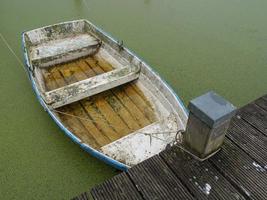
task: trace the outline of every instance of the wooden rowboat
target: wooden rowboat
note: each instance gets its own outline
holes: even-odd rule
[[[41,104],[66,135],[92,155],[119,169],[124,170],[162,151],[166,146],[174,141],[177,131],[184,130],[187,119],[187,112],[179,98],[163,80],[148,65],[120,43],[115,40],[106,33],[91,23],[85,20],[77,20],[48,26],[25,32],[22,35],[25,63],[34,90]]]

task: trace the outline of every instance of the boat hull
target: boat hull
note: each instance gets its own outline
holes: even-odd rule
[[[29,78],[32,84],[33,89],[40,103],[44,109],[50,116],[55,122],[69,138],[80,146],[80,147],[93,156],[114,167],[120,170],[125,171],[130,167],[128,165],[113,158],[91,147],[87,144],[81,141],[81,139],[79,138],[66,127],[58,117],[45,102],[42,97],[42,95],[39,90],[36,82],[31,72],[32,66],[30,66],[29,57],[28,53],[25,47],[25,40],[24,33],[22,33],[22,46],[24,54],[25,66],[28,72]],[[187,118],[188,113],[181,100],[171,88],[164,80],[160,78],[158,74],[147,65],[143,60],[138,57],[128,49],[124,47],[124,51],[131,55],[142,62],[150,76],[152,76],[163,89],[167,92],[169,96],[174,102],[178,106],[180,110],[181,120],[184,125],[186,124]],[[102,30],[95,26],[91,24],[98,31],[105,35],[111,40],[119,45],[118,42]]]

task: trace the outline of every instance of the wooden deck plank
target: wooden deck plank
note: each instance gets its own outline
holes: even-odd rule
[[[129,123],[133,124],[137,121],[141,128],[149,124],[151,124],[138,107],[140,106],[133,103],[130,98],[129,98],[121,87],[116,87],[111,90],[112,92],[115,96],[120,102],[125,107],[132,117],[127,120],[132,120]],[[93,60],[88,58],[87,61],[88,66],[92,68],[95,72],[96,74],[103,73],[110,70],[110,68],[104,70],[99,64]]]
[[[126,95],[128,95],[135,105],[138,105],[138,107],[143,113],[150,122],[154,122],[156,120],[155,117],[154,112],[151,105],[147,99],[144,95],[142,91],[132,82],[133,83],[128,84],[123,86],[123,89]],[[112,66],[104,60],[100,60],[102,61],[98,63],[98,66],[104,71],[108,71],[112,70]],[[134,84],[136,90],[132,89],[134,88]]]
[[[53,77],[51,73],[50,73],[46,70],[42,70],[43,79],[45,84],[46,90],[49,91],[57,88],[58,87],[56,82]]]
[[[109,125],[113,127],[113,131],[114,129],[120,137],[122,137],[128,134],[130,131],[126,124],[124,122],[112,108],[109,103],[105,100],[105,96],[107,96],[105,92],[101,93],[101,94],[90,97],[90,100],[95,103],[95,104],[103,116],[108,122]],[[81,80],[88,78],[85,73],[77,73],[76,75],[76,71],[78,71],[80,70],[80,66],[75,62],[76,63],[71,63],[67,66],[75,71],[75,77],[78,81]]]
[[[114,129],[112,125],[109,124],[109,123],[104,117],[101,112],[95,104],[95,102],[94,102],[89,99],[80,100],[83,107],[91,118],[92,118],[95,123],[96,121],[96,127],[103,133],[112,141],[114,141],[120,138],[121,136],[121,135],[117,133]]]
[[[74,104],[75,105],[76,105],[74,110],[73,108],[73,114],[82,118],[80,121],[81,121],[84,126],[87,130],[88,132],[99,145],[99,148],[108,144],[112,142],[108,137],[97,128],[96,123],[98,122],[96,122],[92,119],[90,115],[88,115],[84,108],[83,108],[79,102]]]
[[[82,69],[83,69],[86,74],[88,74],[85,72],[89,71],[93,76],[95,75],[95,71],[97,71],[97,69],[94,69],[95,65],[96,67],[98,63],[100,63],[104,62],[111,66],[108,62],[105,61],[105,59],[99,56],[91,56],[89,57],[88,57],[78,60],[79,63],[78,63]],[[108,72],[114,69],[112,67],[108,69],[105,71],[100,72],[102,71],[100,71],[97,73],[98,75],[104,73],[104,72]],[[96,64],[91,65],[88,69],[88,61],[95,63]],[[92,68],[93,66],[93,70]]]
[[[175,174],[190,191],[196,199],[203,200],[207,199],[222,200],[238,199],[243,200],[245,199],[242,194],[239,193],[225,178],[219,171],[215,169],[213,165],[208,161],[203,161],[203,162],[196,160],[191,156],[178,147],[174,147],[171,149],[163,151],[160,155],[172,170]]]
[[[85,59],[80,59],[76,61],[77,65],[81,68],[88,78],[90,78],[96,75],[94,71],[94,70],[87,66],[89,65],[83,60]]]
[[[74,117],[65,115],[58,113],[57,113],[60,118],[62,118],[67,127],[84,142],[88,144],[94,148],[98,149],[100,148],[100,144],[89,134],[88,135],[88,131],[84,125],[84,121],[81,120]],[[50,79],[51,79],[56,77],[55,82],[57,85],[57,87],[61,87],[65,85],[66,84],[64,80],[64,79],[59,72],[59,71],[54,68],[53,70],[52,70]],[[75,105],[69,105],[71,106],[67,106],[57,109],[57,110],[61,112],[66,113],[70,115],[77,115],[77,113],[75,113],[76,107],[75,109]],[[71,130],[70,128],[71,126]]]
[[[72,83],[77,82],[77,80],[75,81],[75,76],[85,73],[88,75],[78,80],[83,80],[87,78],[87,77],[91,77],[94,76],[92,70],[89,69],[91,68],[85,67],[82,64],[80,68],[76,68],[75,71],[72,68],[70,64],[79,63],[79,64],[84,62],[82,61],[86,59],[85,58],[81,58],[77,60],[76,60],[66,63],[58,64],[52,67],[48,70],[42,70],[44,81],[51,85],[49,88],[53,88],[54,89],[59,88],[59,86],[56,86],[56,80],[50,81],[52,80],[48,81],[46,80],[49,80],[49,76],[51,76],[51,70],[59,70],[61,73],[63,69],[66,76],[67,82],[71,82]],[[53,90],[51,89],[47,89],[47,91]],[[75,67],[75,65],[72,66]],[[61,78],[59,77],[58,77],[59,79]],[[53,84],[55,86],[52,86]]]
[[[261,97],[263,98],[263,99],[267,101],[267,94]]]
[[[116,199],[117,200],[126,200],[124,199],[131,200],[140,200],[144,199],[142,197],[129,178],[126,174],[127,173],[122,173],[116,176],[111,180],[106,181],[105,183],[98,187],[98,186],[91,190],[91,193],[94,199],[99,199],[112,200]]]
[[[129,89],[136,94],[134,95],[137,95],[137,101],[141,99],[138,98],[141,97],[142,99],[142,106],[144,102],[148,108],[153,108],[151,104],[145,96],[144,94],[136,84],[135,81],[132,82],[128,84],[127,83],[127,88],[131,88]],[[99,59],[99,62],[96,64],[99,66],[104,70],[102,71],[108,72],[106,71],[111,71],[113,68],[111,64],[107,62],[103,59]],[[149,121],[155,121],[155,116],[153,115],[151,115],[151,120]],[[149,110],[151,111],[153,109]],[[138,103],[137,105],[139,105]],[[150,111],[149,114],[150,115]]]
[[[245,106],[239,111],[239,115],[246,121],[257,129],[261,132],[266,136],[267,136],[267,111],[263,110],[263,109],[253,102]]]
[[[68,85],[76,82],[79,80],[76,80],[75,75],[79,75],[81,72],[82,71],[77,71],[77,69],[74,69],[73,65],[67,63],[63,65],[60,65],[57,69],[61,75],[64,79],[67,86]]]
[[[83,193],[71,199],[72,200],[90,200],[90,194],[86,192]]]
[[[139,100],[140,100],[139,97],[143,98],[142,99],[142,104],[145,103],[148,108],[152,108],[152,105],[151,104],[145,96],[144,94],[136,84],[134,80],[133,82],[132,82],[128,84],[127,83],[127,87],[131,89],[132,92],[136,93],[135,95],[139,96],[138,99]],[[103,59],[99,59],[99,62],[96,64],[101,67],[105,72],[113,70],[113,68],[111,64],[107,62]],[[151,115],[151,121],[155,121],[155,116],[153,115]],[[139,105],[138,103],[137,105]]]
[[[263,97],[258,99],[255,101],[255,105],[256,104],[260,107],[266,111],[267,111],[267,97],[265,98]]]
[[[115,123],[115,125],[110,123],[109,121],[103,113],[103,108],[99,106],[97,106],[97,101],[93,99],[95,97],[91,97],[80,101],[80,103],[77,108],[79,110],[84,110],[90,119],[95,122],[95,127],[97,127],[96,129],[100,128],[98,132],[92,133],[95,135],[101,137],[101,140],[104,140],[104,138],[109,138],[109,142],[108,143],[104,142],[103,145],[111,142],[120,138],[121,136],[113,127],[117,125]],[[60,70],[64,77],[65,79],[69,81],[68,83],[70,84],[77,81],[86,79],[87,77],[77,64],[74,62],[75,63],[71,63],[64,65],[66,66],[62,66]],[[71,73],[69,73],[70,70],[73,71],[74,75],[73,77]],[[112,113],[112,117],[116,116],[116,113]],[[100,102],[102,98],[102,94],[99,99]],[[81,73],[76,73],[76,71],[79,72],[81,71]],[[98,134],[102,132],[105,134]],[[69,76],[71,76],[71,79],[69,79]]]
[[[120,100],[111,92],[105,98],[108,103],[110,104],[113,109],[124,121],[127,125],[131,131],[132,132],[141,128],[142,128],[136,121],[129,111],[126,108]]]
[[[130,99],[134,102],[143,113],[147,119],[151,122],[155,122],[156,120],[155,112],[152,107],[149,107],[143,100],[135,91],[131,86],[126,85],[123,87],[125,92]]]
[[[98,74],[102,74],[108,71],[110,71],[108,68],[106,71],[102,69],[99,65],[97,60],[91,57],[89,57],[84,60],[84,61],[87,65],[88,66],[96,73],[94,74],[100,75]]]
[[[241,118],[235,116],[232,120],[231,124],[228,131],[227,137],[236,144],[244,151],[256,161],[264,166],[266,165],[267,167],[267,137],[265,136],[260,132]]]
[[[77,119],[74,117],[68,116],[64,116],[65,120],[65,125],[66,123],[69,128],[70,126],[72,130],[75,135],[80,138],[82,142],[89,144],[92,148],[99,149],[100,149],[101,145],[102,144],[98,143],[96,139],[90,134],[88,130],[85,126],[84,124],[85,124],[84,120]],[[68,110],[63,110],[62,112],[62,107],[60,110],[61,112],[68,113],[75,116],[76,112],[76,110],[75,106],[71,107],[68,107]],[[58,114],[61,115],[63,114]]]
[[[130,133],[131,131],[128,127],[124,120],[116,112],[110,104],[106,99],[110,96],[110,92],[108,90],[107,92],[103,92],[101,96],[100,95],[96,95],[91,98],[96,104],[96,105],[99,109],[103,115],[109,122],[117,133],[121,134],[122,137]],[[91,71],[95,72],[92,68]],[[90,68],[88,65],[86,66],[89,68]],[[99,75],[97,74],[95,73],[95,75]],[[86,67],[85,65],[84,68]],[[99,71],[98,73],[100,73]]]
[[[82,119],[78,118],[79,123],[80,122],[81,126],[79,126],[73,123],[71,125],[72,129],[74,129],[74,134],[77,134],[78,138],[79,137],[86,143],[97,149],[100,149],[102,146],[111,142],[111,140],[110,140],[98,130],[96,130],[96,129],[86,114],[85,114],[82,116],[80,116],[81,113],[85,113],[84,112],[78,102],[67,107],[71,115],[82,117]],[[82,125],[83,129],[82,130],[78,130],[82,128],[81,127]],[[76,118],[74,117],[67,117],[70,118]],[[73,119],[70,120],[74,121]],[[64,112],[67,113],[69,112]]]
[[[102,66],[101,67],[105,72],[113,70],[115,67],[111,66],[113,65],[111,64],[105,60],[102,56],[98,55],[95,56],[95,58],[99,61],[96,63],[98,66]]]
[[[229,181],[248,199],[258,200],[267,199],[267,171],[264,167],[260,165],[255,161],[228,139],[226,138],[223,146],[221,151],[217,153],[217,154],[210,158],[210,160],[216,167],[227,179]]]
[[[134,81],[130,84],[130,88],[131,86],[133,90],[141,97],[148,107],[152,107],[152,105],[151,104],[145,96],[144,94],[137,85],[138,84]]]
[[[66,85],[66,83],[64,79],[56,67],[52,68],[49,70],[49,71],[51,75],[51,77],[52,75],[57,85],[57,87],[62,87]]]
[[[140,127],[144,127],[152,123],[145,117],[145,116],[141,111],[139,108],[129,97],[121,88],[115,88],[111,90],[114,94],[122,103],[131,114],[131,115],[135,121],[139,124]]]
[[[93,141],[88,141],[90,139],[94,141],[98,144],[97,149],[99,149],[103,146],[112,142],[110,139],[97,128],[96,123],[93,118],[89,115],[83,107],[80,101],[66,106],[64,107],[71,107],[72,109],[72,114],[75,116],[81,117],[83,119],[79,119],[82,124],[86,129],[87,131],[86,136],[83,136],[83,138],[88,138],[87,142],[89,144],[93,143],[91,142]],[[76,82],[80,80],[83,80],[87,78],[84,74],[79,67],[76,66],[76,64],[70,63],[64,65],[61,65],[58,69],[58,70],[63,77],[66,82],[66,84],[70,84]]]
[[[114,128],[116,132],[120,134],[122,137],[130,133],[131,131],[126,124],[121,118],[113,109],[110,105],[111,104],[107,103],[106,99],[101,97],[102,98],[95,97],[94,100],[96,102],[96,106],[99,108],[103,115],[109,122]]]
[[[139,190],[142,194],[145,199],[194,199],[190,193],[168,167],[158,155],[157,155],[137,165],[132,168],[127,172],[134,183]]]
[[[130,84],[126,84],[126,85],[120,87],[114,88],[111,90],[116,97],[128,108],[128,111],[134,111],[132,115],[135,119],[136,120],[138,120],[140,126],[143,127],[151,123],[156,121],[156,116],[155,118],[154,111],[151,109],[146,111],[151,111],[153,112],[149,113],[149,116],[153,116],[153,119],[155,120],[149,121],[149,120],[146,116],[146,114],[142,108],[140,108],[140,104],[135,104],[137,103],[133,101],[125,91],[125,87],[130,87]],[[86,61],[87,61],[88,66],[92,67],[96,74],[101,73],[112,70],[112,66],[108,63],[104,62],[104,60],[103,60],[100,62],[96,62],[93,60],[88,58]],[[134,94],[133,92],[134,96],[138,96],[135,92]],[[145,104],[143,103],[145,102],[141,102],[141,105]],[[134,98],[135,100],[135,97],[131,97]]]

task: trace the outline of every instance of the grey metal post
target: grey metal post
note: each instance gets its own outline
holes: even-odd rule
[[[186,150],[193,154],[201,160],[204,160],[209,157],[216,153],[220,148],[223,143],[224,138],[232,117],[236,111],[236,107],[226,100],[214,92],[212,91],[205,94],[190,101],[188,108],[190,112],[186,130],[184,136],[184,142]]]

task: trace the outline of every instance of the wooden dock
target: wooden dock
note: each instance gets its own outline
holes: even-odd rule
[[[232,120],[231,125],[229,129],[222,149],[213,157],[203,162],[198,161],[194,159],[188,154],[177,147],[165,150],[159,154],[131,168],[128,172],[124,172],[97,186],[91,190],[91,194],[95,200],[121,199],[151,199],[155,200],[160,199],[187,199],[191,200],[196,199],[226,200],[235,199],[263,200],[267,199],[267,94],[240,109]],[[89,199],[90,192],[86,192],[74,198],[74,200],[84,200]]]

